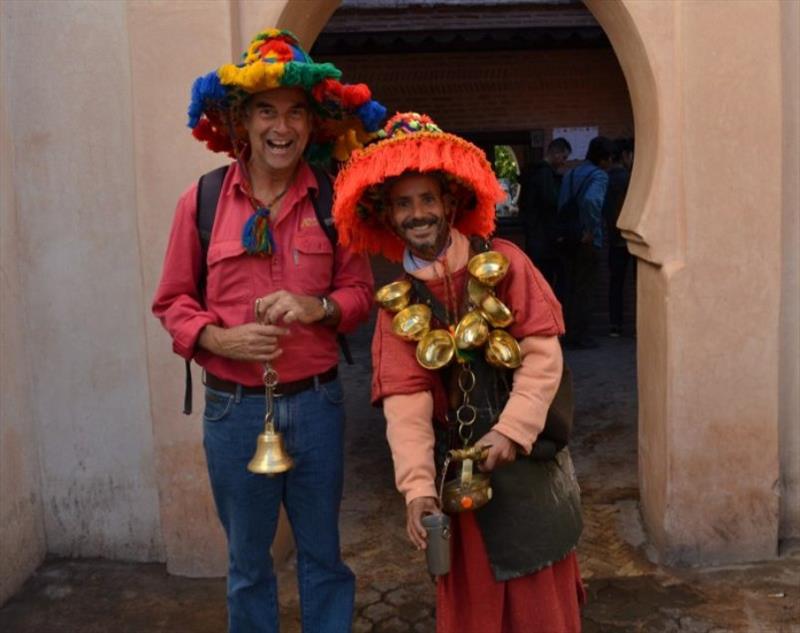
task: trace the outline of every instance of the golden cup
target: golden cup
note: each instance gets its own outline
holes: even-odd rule
[[[496,285],[507,273],[509,266],[509,260],[503,255],[496,251],[489,251],[473,256],[468,263],[468,270],[471,275],[483,284],[490,286]]]
[[[488,363],[496,367],[512,369],[515,369],[521,365],[521,351],[518,342],[507,332],[503,330],[492,330],[489,334],[487,344],[485,350],[485,357]]]
[[[482,284],[473,277],[469,277],[467,284],[468,295],[471,303],[477,308],[479,308],[487,296],[491,295],[491,289],[488,287]]]
[[[392,331],[398,336],[409,341],[418,341],[429,331],[431,318],[431,310],[426,304],[414,304],[403,309],[394,316],[392,322]]]
[[[488,324],[479,311],[474,310],[467,313],[459,322],[455,329],[454,335],[456,346],[460,349],[472,349],[480,347],[485,343],[488,337],[489,329]]]
[[[480,311],[492,327],[499,328],[506,327],[513,322],[513,315],[509,308],[493,294],[486,296],[480,306]]]
[[[381,307],[392,312],[397,312],[408,306],[410,299],[411,283],[407,280],[399,280],[381,287],[375,294],[375,300]]]
[[[416,358],[420,365],[427,369],[434,370],[439,369],[447,365],[452,359],[455,353],[456,346],[452,335],[447,330],[441,329],[428,331],[417,344],[416,353]]]

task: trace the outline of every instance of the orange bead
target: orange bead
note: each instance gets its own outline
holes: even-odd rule
[[[460,505],[465,509],[470,509],[473,505],[473,501],[471,497],[467,496],[461,498]]]

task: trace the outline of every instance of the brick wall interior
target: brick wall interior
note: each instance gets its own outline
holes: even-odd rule
[[[612,137],[633,136],[633,117],[626,83],[613,49],[574,49],[569,50],[462,53],[399,54],[367,56],[336,56],[327,58],[344,71],[345,82],[367,82],[376,98],[385,104],[391,112],[411,110],[428,113],[445,129],[463,131],[527,130],[541,129],[545,132],[544,143],[549,142],[553,127],[598,125],[600,134]]]

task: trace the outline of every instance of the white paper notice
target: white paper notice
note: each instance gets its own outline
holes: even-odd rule
[[[572,150],[569,160],[583,160],[586,155],[590,141],[597,136],[599,128],[595,126],[554,128],[552,132],[552,138],[564,137],[570,143]]]

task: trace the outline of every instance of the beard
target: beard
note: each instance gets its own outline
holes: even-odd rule
[[[450,232],[446,217],[431,216],[426,218],[419,218],[407,220],[400,226],[402,239],[413,254],[427,260],[431,261],[437,257],[446,245]],[[411,233],[414,228],[436,227],[432,236],[419,239],[415,238]]]

